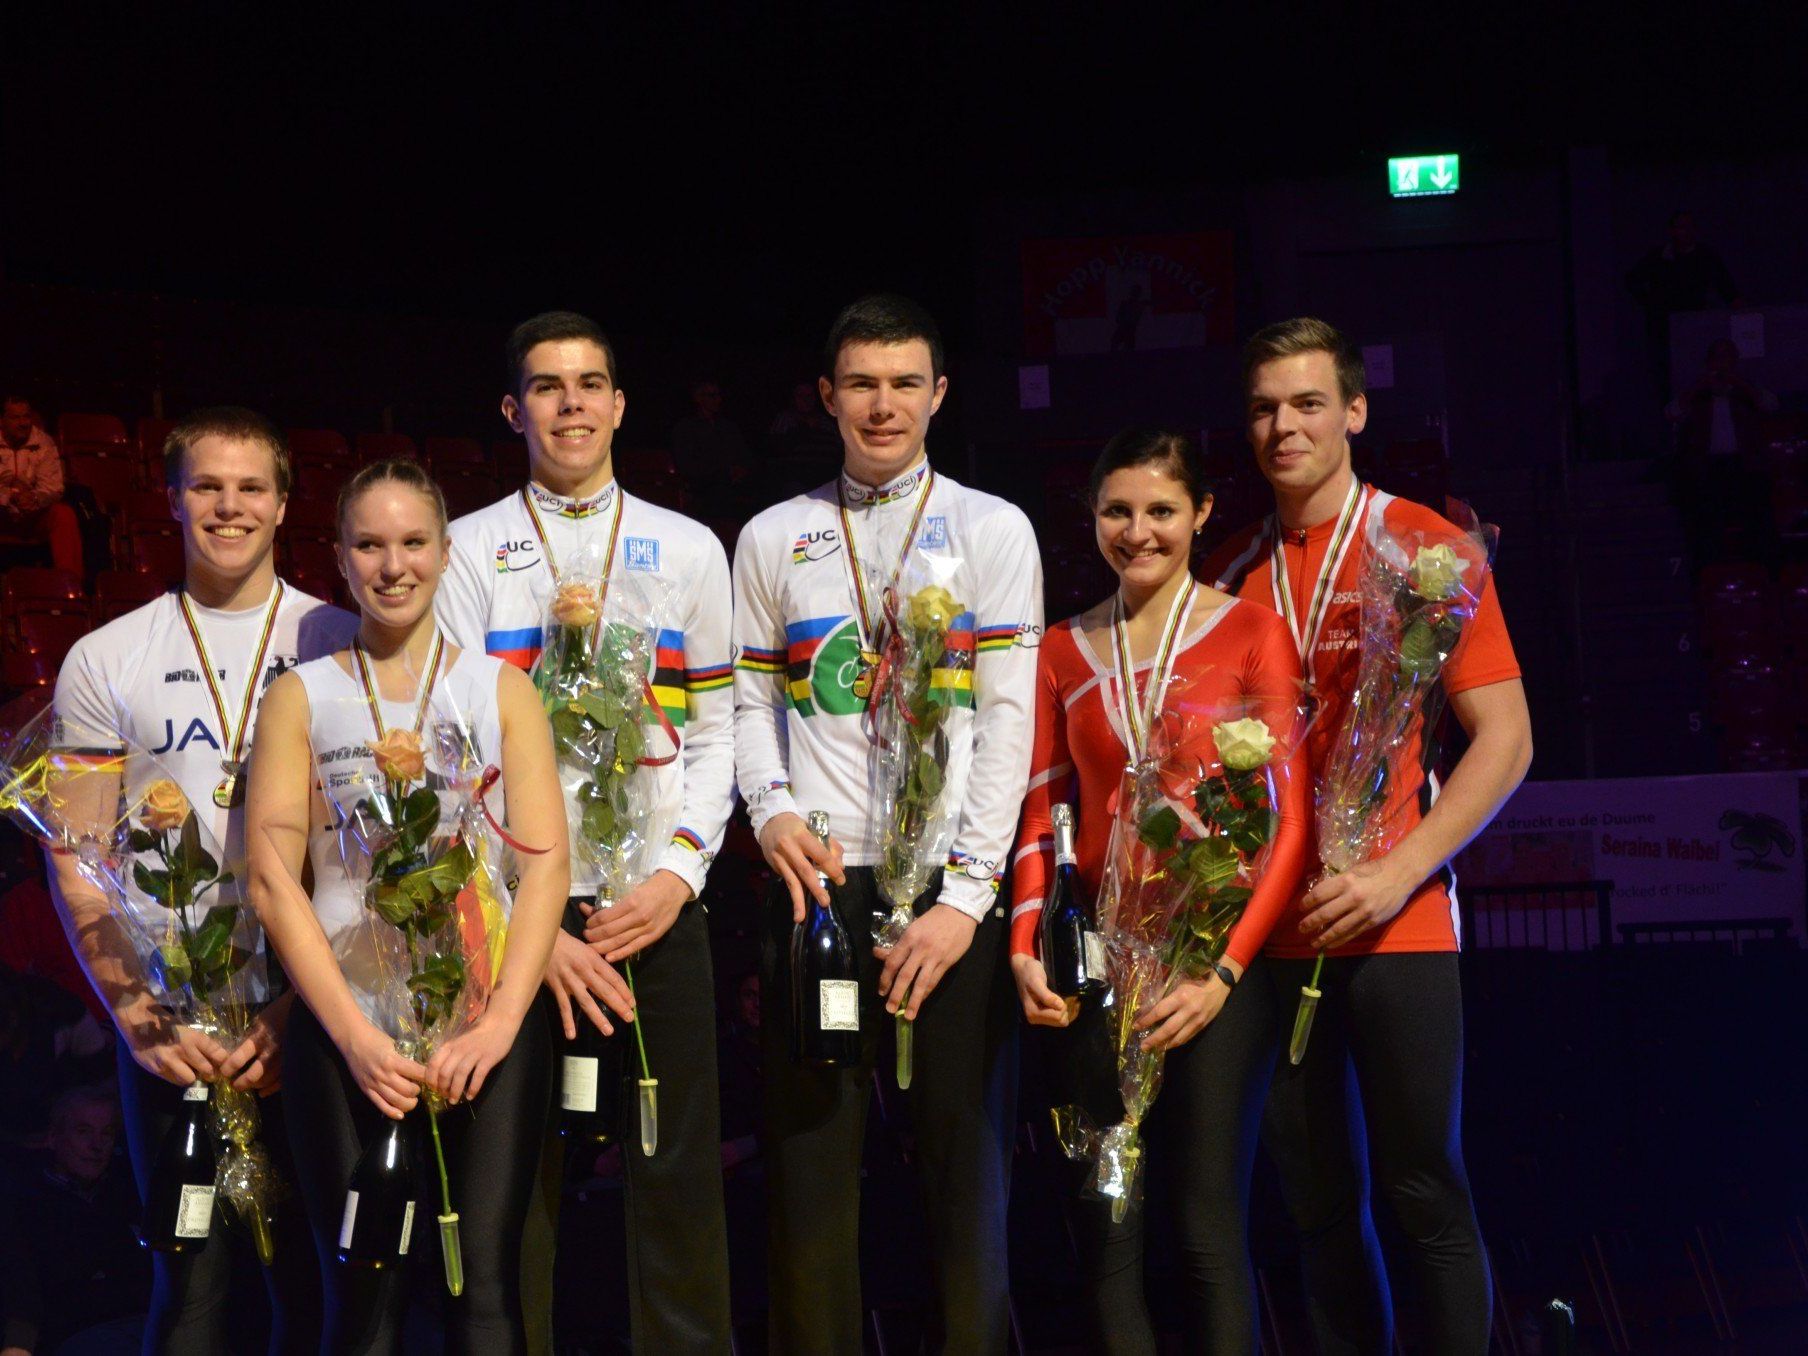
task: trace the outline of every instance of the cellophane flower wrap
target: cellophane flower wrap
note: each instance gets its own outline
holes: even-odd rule
[[[880,946],[894,946],[913,919],[912,906],[937,870],[948,863],[971,756],[970,725],[973,719],[976,626],[971,599],[963,596],[958,558],[918,551],[913,553],[895,587],[888,590],[877,576],[871,593],[882,599],[887,633],[867,714],[875,753],[871,761],[877,859],[874,882],[889,908],[874,930]]]
[[[1467,525],[1394,534],[1384,529],[1371,534],[1360,571],[1360,646],[1356,684],[1316,775],[1314,821],[1323,877],[1337,874],[1392,850],[1405,828],[1402,812],[1415,798],[1422,773],[1414,747],[1421,733],[1436,726],[1446,697],[1440,678],[1479,608],[1498,532],[1472,521]],[[1296,1012],[1289,1054],[1295,1065],[1303,1061],[1320,992],[1321,955]]]
[[[574,879],[595,876],[600,900],[618,899],[651,874],[674,829],[679,808],[675,798],[662,796],[658,772],[680,753],[675,719],[666,702],[683,709],[683,689],[662,683],[661,644],[673,604],[672,590],[664,577],[617,570],[609,579],[600,548],[586,547],[563,566],[543,623],[543,649],[533,675],[551,726],[567,810]]]
[[[199,1030],[230,1051],[243,1042],[258,1011],[262,980],[261,931],[243,893],[243,862],[228,862],[210,827],[211,813],[202,815],[152,754],[113,731],[90,730],[46,707],[6,731],[5,784],[0,790],[0,810],[51,852],[70,855],[82,877],[107,904],[107,935],[100,941],[172,1022]],[[245,1222],[266,1265],[274,1255],[273,1215],[284,1186],[259,1138],[260,1115],[257,1095],[215,1078],[209,1102],[211,1126],[223,1145],[217,1157],[216,1193]]]
[[[543,647],[533,675],[551,726],[567,810],[574,882],[596,880],[597,907],[605,909],[651,875],[675,828],[682,803],[661,771],[680,757],[685,702],[682,637],[665,627],[676,611],[677,586],[663,575],[610,569],[603,550],[586,546],[562,567],[543,625]],[[658,1147],[657,1080],[651,1073],[641,1022],[632,1023],[640,1067],[639,1113],[642,1150],[649,1157]],[[631,990],[635,984],[633,960],[623,967]]]
[[[1097,917],[1107,961],[1106,1023],[1124,1114],[1115,1125],[1099,1126],[1078,1106],[1055,1108],[1056,1131],[1068,1156],[1090,1161],[1086,1191],[1111,1201],[1115,1218],[1122,1216],[1140,1192],[1143,1128],[1161,1087],[1165,1053],[1145,1050],[1134,1020],[1184,980],[1203,978],[1222,957],[1271,856],[1280,821],[1293,730],[1273,728],[1247,706],[1231,709],[1193,694],[1207,685],[1197,676],[1172,680],[1143,757],[1125,772],[1115,801]],[[1284,709],[1286,700],[1260,702],[1269,711]]]
[[[369,739],[370,762],[354,777],[335,776],[327,782],[341,862],[362,896],[363,922],[339,960],[366,1016],[393,1038],[400,1052],[424,1065],[438,1047],[470,1028],[486,1010],[505,949],[510,902],[503,845],[497,827],[504,809],[490,803],[491,766],[480,740],[442,682],[431,697],[419,732],[402,725]],[[463,1290],[462,1259],[439,1131],[440,1099],[429,1089],[424,1094],[441,1195],[440,1232],[448,1286],[455,1295]],[[369,718],[362,697],[342,699],[357,708],[328,718],[327,729],[355,729]]]

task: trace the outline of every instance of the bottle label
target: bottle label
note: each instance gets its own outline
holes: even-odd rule
[[[415,1202],[411,1198],[406,1204],[402,1223],[398,1256],[406,1256],[409,1250],[415,1213]]]
[[[208,1100],[209,1092],[208,1084],[198,1080],[184,1089],[182,1098],[184,1102]]]
[[[211,1184],[182,1186],[177,1211],[175,1237],[186,1239],[203,1239],[209,1235],[216,1188]]]
[[[348,1249],[351,1245],[359,1201],[359,1193],[354,1190],[348,1190],[345,1203],[338,1243],[339,1249]]]
[[[1107,972],[1106,949],[1101,934],[1091,929],[1086,929],[1083,933],[1083,964],[1086,980],[1104,982],[1108,977]]]
[[[597,1108],[598,1078],[598,1061],[595,1057],[566,1055],[562,1058],[561,1106],[563,1110],[584,1113],[594,1113]]]
[[[822,1031],[856,1031],[860,1030],[859,1015],[859,987],[856,980],[819,980],[819,1026]]]

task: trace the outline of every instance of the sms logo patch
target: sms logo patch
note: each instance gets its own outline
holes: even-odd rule
[[[660,568],[660,543],[657,539],[640,537],[627,537],[624,543],[624,564],[629,571],[658,572]]]

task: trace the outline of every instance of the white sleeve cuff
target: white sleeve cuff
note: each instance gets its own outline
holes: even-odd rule
[[[938,902],[948,904],[977,922],[982,922],[997,904],[997,879],[977,880],[961,872],[951,870],[945,873]]]
[[[770,820],[781,814],[798,812],[788,784],[783,784],[768,788],[747,806],[751,826],[757,839]]]
[[[693,900],[701,895],[710,865],[711,857],[688,846],[675,842],[668,846],[658,864],[658,869],[668,871],[684,880],[689,887]]]

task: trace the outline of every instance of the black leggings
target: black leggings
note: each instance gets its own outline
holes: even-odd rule
[[[247,1350],[242,1341],[229,1340],[228,1324],[235,1255],[254,1256],[250,1232],[234,1210],[217,1204],[207,1245],[195,1253],[153,1252],[153,1294],[143,1333],[146,1356],[217,1356],[221,1352]],[[314,1352],[319,1342],[320,1285],[314,1249],[302,1211],[292,1199],[276,1206],[273,1265],[262,1270],[270,1307],[269,1353],[274,1356]],[[145,1071],[131,1056],[123,1040],[117,1047],[122,1116],[135,1177],[142,1194],[164,1139],[181,1108],[182,1089]],[[285,1183],[294,1178],[281,1092],[260,1101],[260,1139]]]
[[[399,1352],[410,1287],[421,1298],[439,1296],[447,1351],[459,1353],[525,1353],[520,1294],[520,1244],[538,1163],[541,1133],[550,1113],[551,1057],[547,1027],[532,1012],[522,1023],[510,1054],[492,1071],[478,1099],[440,1113],[453,1209],[459,1214],[465,1277],[465,1293],[455,1300],[445,1293],[437,1227],[438,1187],[424,1109],[409,1113],[414,1135],[417,1217],[409,1268],[373,1270],[342,1265],[336,1256],[345,1192],[364,1145],[380,1132],[383,1116],[353,1081],[340,1054],[310,1010],[297,1003],[285,1052],[284,1080],[297,1180],[313,1234],[325,1291],[325,1326],[321,1351],[335,1355]]]
[[[1150,1129],[1152,1155],[1171,1164],[1185,1291],[1186,1349],[1224,1356],[1258,1351],[1258,1306],[1247,1244],[1249,1190],[1263,1103],[1274,1064],[1278,1029],[1273,988],[1260,957],[1250,967],[1213,1022],[1192,1041],[1169,1054]],[[1078,1210],[1082,1265],[1090,1299],[1094,1349],[1112,1356],[1152,1356],[1159,1349],[1144,1296],[1144,1209],[1133,1208],[1121,1223],[1111,1223],[1109,1201],[1081,1200]]]
[[[1443,1356],[1482,1356],[1489,1345],[1492,1283],[1461,1152],[1462,1008],[1457,954],[1412,952],[1328,960],[1319,987],[1323,993],[1305,1060],[1296,1068],[1280,1056],[1263,1132],[1300,1240],[1309,1319],[1320,1353],[1389,1353],[1393,1343],[1392,1302],[1370,1209],[1369,1150],[1380,1187],[1407,1242],[1425,1310],[1427,1347]],[[1289,1030],[1311,961],[1269,961],[1278,1004]]]

